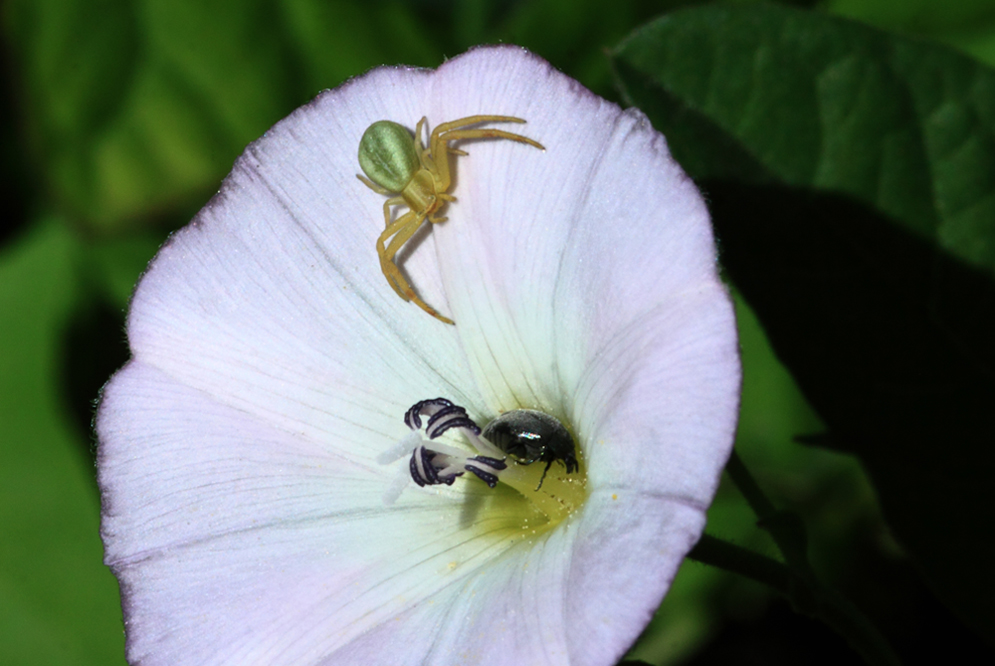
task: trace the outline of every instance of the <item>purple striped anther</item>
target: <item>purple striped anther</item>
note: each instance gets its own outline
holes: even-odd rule
[[[433,415],[440,409],[453,406],[453,403],[445,399],[441,398],[423,400],[418,402],[407,411],[404,418],[406,425],[413,430],[418,430],[422,427],[421,415]]]
[[[440,443],[429,449],[424,439],[412,452],[409,464],[410,475],[418,486],[441,485],[452,485],[456,477],[470,471],[492,488],[496,486],[501,471],[508,468],[503,459],[485,455],[472,456],[468,452]],[[423,417],[428,417],[425,426],[425,432],[429,440],[434,440],[452,428],[461,429],[471,445],[480,453],[483,442],[478,438],[482,430],[468,415],[464,408],[443,398],[419,401],[406,412],[404,419],[406,425],[414,431],[421,430]]]
[[[457,476],[462,476],[463,472],[452,472],[448,474],[439,474],[449,466],[444,459],[448,457],[422,446],[417,446],[413,452],[410,461],[410,472],[413,480],[420,486],[445,484],[452,485]]]

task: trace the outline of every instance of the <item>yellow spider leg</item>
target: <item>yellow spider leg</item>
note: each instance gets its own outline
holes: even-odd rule
[[[422,168],[427,170],[431,172],[435,172],[434,160],[429,149],[423,149],[420,154],[420,161]]]
[[[424,144],[422,144],[422,137],[423,135],[422,128],[427,125],[427,117],[423,116],[416,125],[415,136],[414,134],[416,151],[420,151],[424,150]]]
[[[395,280],[399,279],[401,283],[410,289],[392,260],[399,248],[395,248],[392,253],[388,254],[388,239],[410,226],[417,230],[424,218],[410,211],[388,225],[378,238],[376,246],[382,272],[390,285],[402,299],[409,300],[404,291]]]
[[[486,122],[505,122],[523,124],[527,123],[524,119],[516,117],[496,115],[474,115],[443,123],[437,126],[433,132],[433,137],[439,134],[470,125]]]
[[[525,123],[525,120],[517,117],[489,115],[475,115],[443,123],[436,127],[429,138],[429,149],[432,155],[437,159],[445,156],[446,152],[456,150],[448,147],[448,140],[443,139],[442,135],[459,128],[478,123],[487,122],[502,122]],[[448,158],[440,160],[443,168],[439,171],[431,169],[437,176],[437,181],[440,185],[440,190],[445,191],[449,186],[451,182],[448,165]]]
[[[420,154],[420,161],[423,167],[424,168],[431,172],[436,172],[435,166],[435,161],[432,156],[430,149],[426,148]],[[456,148],[448,147],[448,153],[459,156],[469,156],[467,152]]]
[[[362,182],[368,187],[379,194],[385,195],[392,194],[389,190],[374,183],[364,176],[357,173],[357,178]]]
[[[391,214],[390,207],[397,205],[402,205],[406,203],[402,197],[393,197],[387,200],[386,200],[383,206],[383,210],[385,222],[385,228],[390,228],[393,223],[391,221]],[[405,216],[402,216],[398,219],[401,219]]]
[[[448,217],[438,217],[438,211],[442,208],[442,203],[433,212],[428,214],[427,218],[431,223],[436,224],[444,222],[448,220]],[[457,201],[457,198],[451,195],[442,193],[436,195],[438,200],[445,202],[453,202]]]
[[[440,138],[444,142],[448,142],[462,139],[481,138],[503,138],[531,145],[542,150],[546,150],[543,145],[530,138],[498,129],[488,128],[481,129],[459,130],[454,130],[446,133]],[[455,149],[449,148],[452,153]]]
[[[397,293],[405,300],[409,300],[419,306],[426,312],[444,323],[455,324],[452,320],[441,315],[421,299],[413,290],[393,261],[393,258],[400,249],[416,232],[425,218],[418,216],[413,213],[408,213],[388,228],[378,239],[378,253],[380,254],[382,271]],[[386,240],[393,233],[397,233],[387,247],[382,247]]]
[[[457,128],[478,122],[493,121],[526,122],[520,119],[501,116],[474,116],[469,118],[440,125],[433,131],[430,142],[431,159],[436,168],[433,172],[435,177],[437,190],[442,192],[447,191],[451,183],[451,177],[447,152],[454,152],[459,149],[449,148],[448,142],[464,139],[491,138],[503,138],[530,145],[545,151],[543,145],[527,137],[498,129],[445,129],[449,128]]]

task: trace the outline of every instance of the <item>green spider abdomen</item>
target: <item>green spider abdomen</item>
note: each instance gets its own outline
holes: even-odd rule
[[[383,120],[373,123],[364,133],[360,142],[358,156],[361,169],[371,181],[391,192],[401,192],[406,187],[420,167],[419,159],[415,149],[413,136],[408,129],[395,122]]]

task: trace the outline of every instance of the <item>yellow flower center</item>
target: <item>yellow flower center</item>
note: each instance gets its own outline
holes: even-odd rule
[[[577,471],[567,474],[565,467],[560,461],[553,462],[543,480],[542,476],[547,463],[539,461],[526,465],[518,464],[511,455],[507,460],[508,468],[500,473],[500,482],[514,489],[519,498],[523,498],[527,504],[518,511],[522,518],[521,528],[532,531],[545,531],[556,526],[581,506],[587,498],[587,479],[586,468],[579,449],[577,453],[579,466]],[[512,497],[505,499],[516,500]]]

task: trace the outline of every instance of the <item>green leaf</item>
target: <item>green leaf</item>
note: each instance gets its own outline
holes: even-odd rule
[[[518,44],[535,52],[569,75],[577,79],[598,94],[608,96],[612,94],[610,75],[602,50],[622,38],[635,27],[666,10],[689,4],[698,4],[707,0],[657,0],[651,3],[640,0],[613,0],[610,11],[606,11],[604,0],[535,0],[518,2],[513,6],[500,2],[502,13],[487,22],[495,27],[486,32],[478,31],[483,39],[461,42],[463,49],[478,41],[490,42],[497,41]]]
[[[374,1],[358,3],[353,0],[280,0],[279,5],[285,33],[284,40],[293,54],[310,97],[322,89],[333,88],[349,78],[381,65],[404,65],[435,67],[443,61],[447,51],[446,44],[440,43],[441,27],[426,24],[408,3]]]
[[[725,267],[764,325],[773,346],[827,426],[834,446],[858,454],[872,476],[889,524],[944,600],[987,636],[995,626],[995,611],[988,600],[995,596],[995,545],[986,532],[995,521],[995,494],[990,476],[995,466],[995,422],[990,415],[995,399],[995,84],[995,72],[944,48],[898,38],[845,21],[779,7],[727,8],[713,6],[675,12],[634,33],[613,54],[624,95],[645,110],[667,138],[674,155],[703,186],[710,201]]]
[[[63,225],[49,222],[0,254],[0,399],[0,457],[0,524],[4,525],[0,549],[0,635],[4,664],[66,664],[95,665],[124,664],[124,643],[117,584],[102,562],[102,547],[98,532],[99,504],[92,463],[87,451],[91,442],[77,434],[68,418],[59,385],[62,335],[78,293],[75,265],[80,246]]]
[[[881,27],[889,27],[919,34],[937,34],[960,30],[995,20],[995,5],[989,0],[959,0],[945,3],[932,0],[832,0],[825,5],[827,10],[849,18],[857,19]]]

